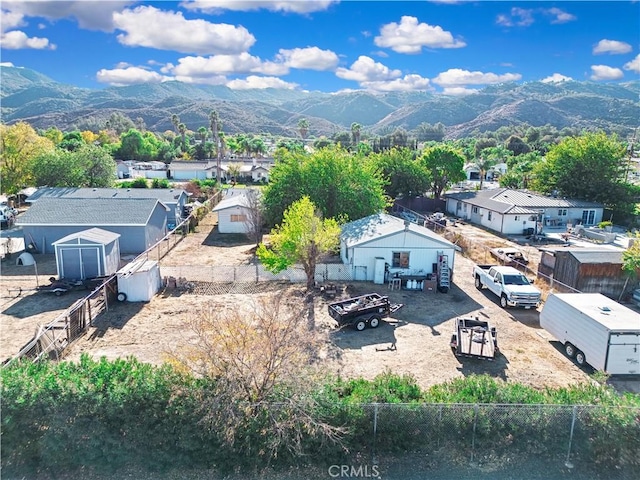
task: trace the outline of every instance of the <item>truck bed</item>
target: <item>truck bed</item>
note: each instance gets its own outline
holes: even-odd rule
[[[376,293],[369,294],[350,298],[336,302],[331,303],[328,307],[329,315],[340,323],[348,323],[359,317],[367,315],[378,315],[381,319],[388,316],[403,306],[402,304],[391,304],[388,297],[380,295]]]

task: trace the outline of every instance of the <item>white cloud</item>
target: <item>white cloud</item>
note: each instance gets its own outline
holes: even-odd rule
[[[640,74],[640,54],[638,54],[634,59],[624,64],[623,68],[626,70],[632,71]]]
[[[603,80],[617,80],[623,78],[624,74],[620,69],[603,65],[591,65],[592,74],[589,79],[596,81]]]
[[[214,75],[207,77],[189,77],[177,76],[173,79],[185,83],[195,84],[218,85],[225,85],[228,81],[227,77],[223,75]]]
[[[465,96],[478,93],[480,91],[476,89],[471,89],[463,87],[445,87],[442,92],[443,95],[456,96]]]
[[[290,50],[284,49],[280,49],[276,59],[291,68],[315,70],[321,71],[332,70],[337,66],[339,60],[337,54],[329,50],[322,50],[317,47],[308,47],[304,48],[297,48]]]
[[[441,86],[446,87],[472,85],[486,85],[520,80],[522,76],[518,74],[509,73],[500,75],[493,73],[485,73],[478,71],[473,72],[460,69],[449,69],[435,77],[432,82]]]
[[[302,14],[326,10],[332,5],[340,0],[298,0],[288,1],[258,0],[254,1],[248,0],[188,0],[182,2],[181,6],[190,10],[198,10],[209,13],[217,13],[225,10],[242,11],[250,11],[262,9],[273,11],[278,11],[296,13]]]
[[[498,25],[509,27],[516,26],[528,26],[534,23],[533,13],[533,9],[524,9],[517,7],[513,7],[510,12],[510,14],[501,14],[497,16],[496,21]]]
[[[286,89],[295,89],[298,85],[298,84],[286,82],[276,77],[262,77],[250,75],[244,79],[238,79],[232,80],[226,83],[229,88],[241,90],[250,89],[265,89],[269,88]]]
[[[0,32],[4,32],[20,27],[25,26],[24,15],[18,12],[6,10],[4,8],[1,10],[0,21]]]
[[[14,30],[0,35],[0,41],[3,49],[43,49],[56,50],[56,44],[50,44],[48,38],[34,37],[29,37],[23,32],[19,30]]]
[[[0,67],[15,67],[15,65],[11,62],[0,62]]]
[[[339,78],[361,82],[371,82],[392,80],[401,76],[401,70],[392,70],[380,63],[366,56],[360,56],[351,66],[349,69],[341,67],[336,70],[336,74]]]
[[[546,83],[558,83],[566,81],[571,81],[574,79],[573,78],[563,75],[559,73],[555,73],[541,80],[541,82]]]
[[[444,30],[439,26],[434,26],[424,23],[418,23],[417,17],[407,16],[402,16],[399,24],[394,22],[382,26],[380,30],[380,36],[375,36],[374,43],[379,47],[390,48],[396,52],[401,53],[413,54],[420,53],[423,47],[432,48],[460,48],[466,46],[465,42],[454,38],[450,32]]]
[[[613,40],[603,39],[598,42],[594,47],[592,53],[595,54],[623,54],[628,53],[632,51],[632,46],[625,42],[617,41]]]
[[[170,72],[177,76],[195,78],[217,75],[259,73],[269,75],[283,75],[288,73],[289,69],[286,65],[272,62],[263,62],[258,56],[253,56],[246,52],[236,55],[217,55],[208,57],[194,56],[179,58],[177,67],[171,64],[167,64],[162,70],[164,72]]]
[[[161,75],[156,72],[147,70],[143,68],[130,66],[125,68],[103,69],[97,72],[96,77],[97,81],[114,86],[122,86],[145,83],[158,83],[172,79]]]
[[[134,3],[132,0],[86,1],[19,1],[3,0],[3,9],[7,9],[29,17],[40,17],[52,20],[64,18],[75,18],[81,28],[92,30],[113,31],[112,13],[120,11],[125,7]]]
[[[433,90],[429,83],[429,79],[416,74],[411,74],[394,80],[388,81],[366,82],[362,82],[361,86],[369,90],[373,90],[382,92],[403,91],[420,91]]]
[[[553,17],[550,23],[553,24],[560,24],[565,23],[576,20],[578,18],[574,15],[566,12],[556,7],[545,10],[544,9],[544,13]]]
[[[140,46],[187,53],[206,54],[235,54],[247,51],[255,42],[255,38],[245,27],[226,24],[214,24],[201,19],[193,20],[185,19],[181,12],[163,11],[150,6],[141,6],[134,9],[126,9],[121,13],[114,13],[114,24],[116,28],[125,32],[117,37],[121,44],[132,46]]]

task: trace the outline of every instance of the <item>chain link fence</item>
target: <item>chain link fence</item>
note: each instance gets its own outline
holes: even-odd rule
[[[374,464],[385,457],[408,452],[433,456],[443,461],[459,464],[472,464],[511,461],[515,464],[524,459],[543,462],[555,462],[560,467],[572,468],[576,464],[608,465],[637,472],[640,465],[640,408],[571,405],[476,404],[362,404],[361,428],[363,445],[371,454]]]

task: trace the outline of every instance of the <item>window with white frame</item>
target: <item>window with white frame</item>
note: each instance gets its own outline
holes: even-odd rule
[[[567,209],[559,209],[558,212],[558,216],[567,216]]]
[[[477,214],[478,212],[478,207],[474,206],[472,209],[472,213]]]
[[[410,252],[392,252],[392,268],[409,268],[409,260]]]

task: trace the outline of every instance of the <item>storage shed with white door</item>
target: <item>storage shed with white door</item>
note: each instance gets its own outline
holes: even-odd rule
[[[574,359],[580,365],[590,364],[593,368],[609,374],[640,374],[640,314],[599,293],[571,293],[569,294],[553,294],[549,296],[540,314],[540,325],[562,343],[567,356]]]
[[[161,284],[161,280],[159,266],[157,261],[142,259],[129,263],[117,272],[118,293],[117,297],[119,301],[141,302],[146,301],[150,301],[156,293],[160,290]]]
[[[92,228],[68,235],[52,243],[55,250],[58,278],[63,279],[81,280],[116,274],[120,264],[120,257],[119,242],[120,234],[97,228]]]

